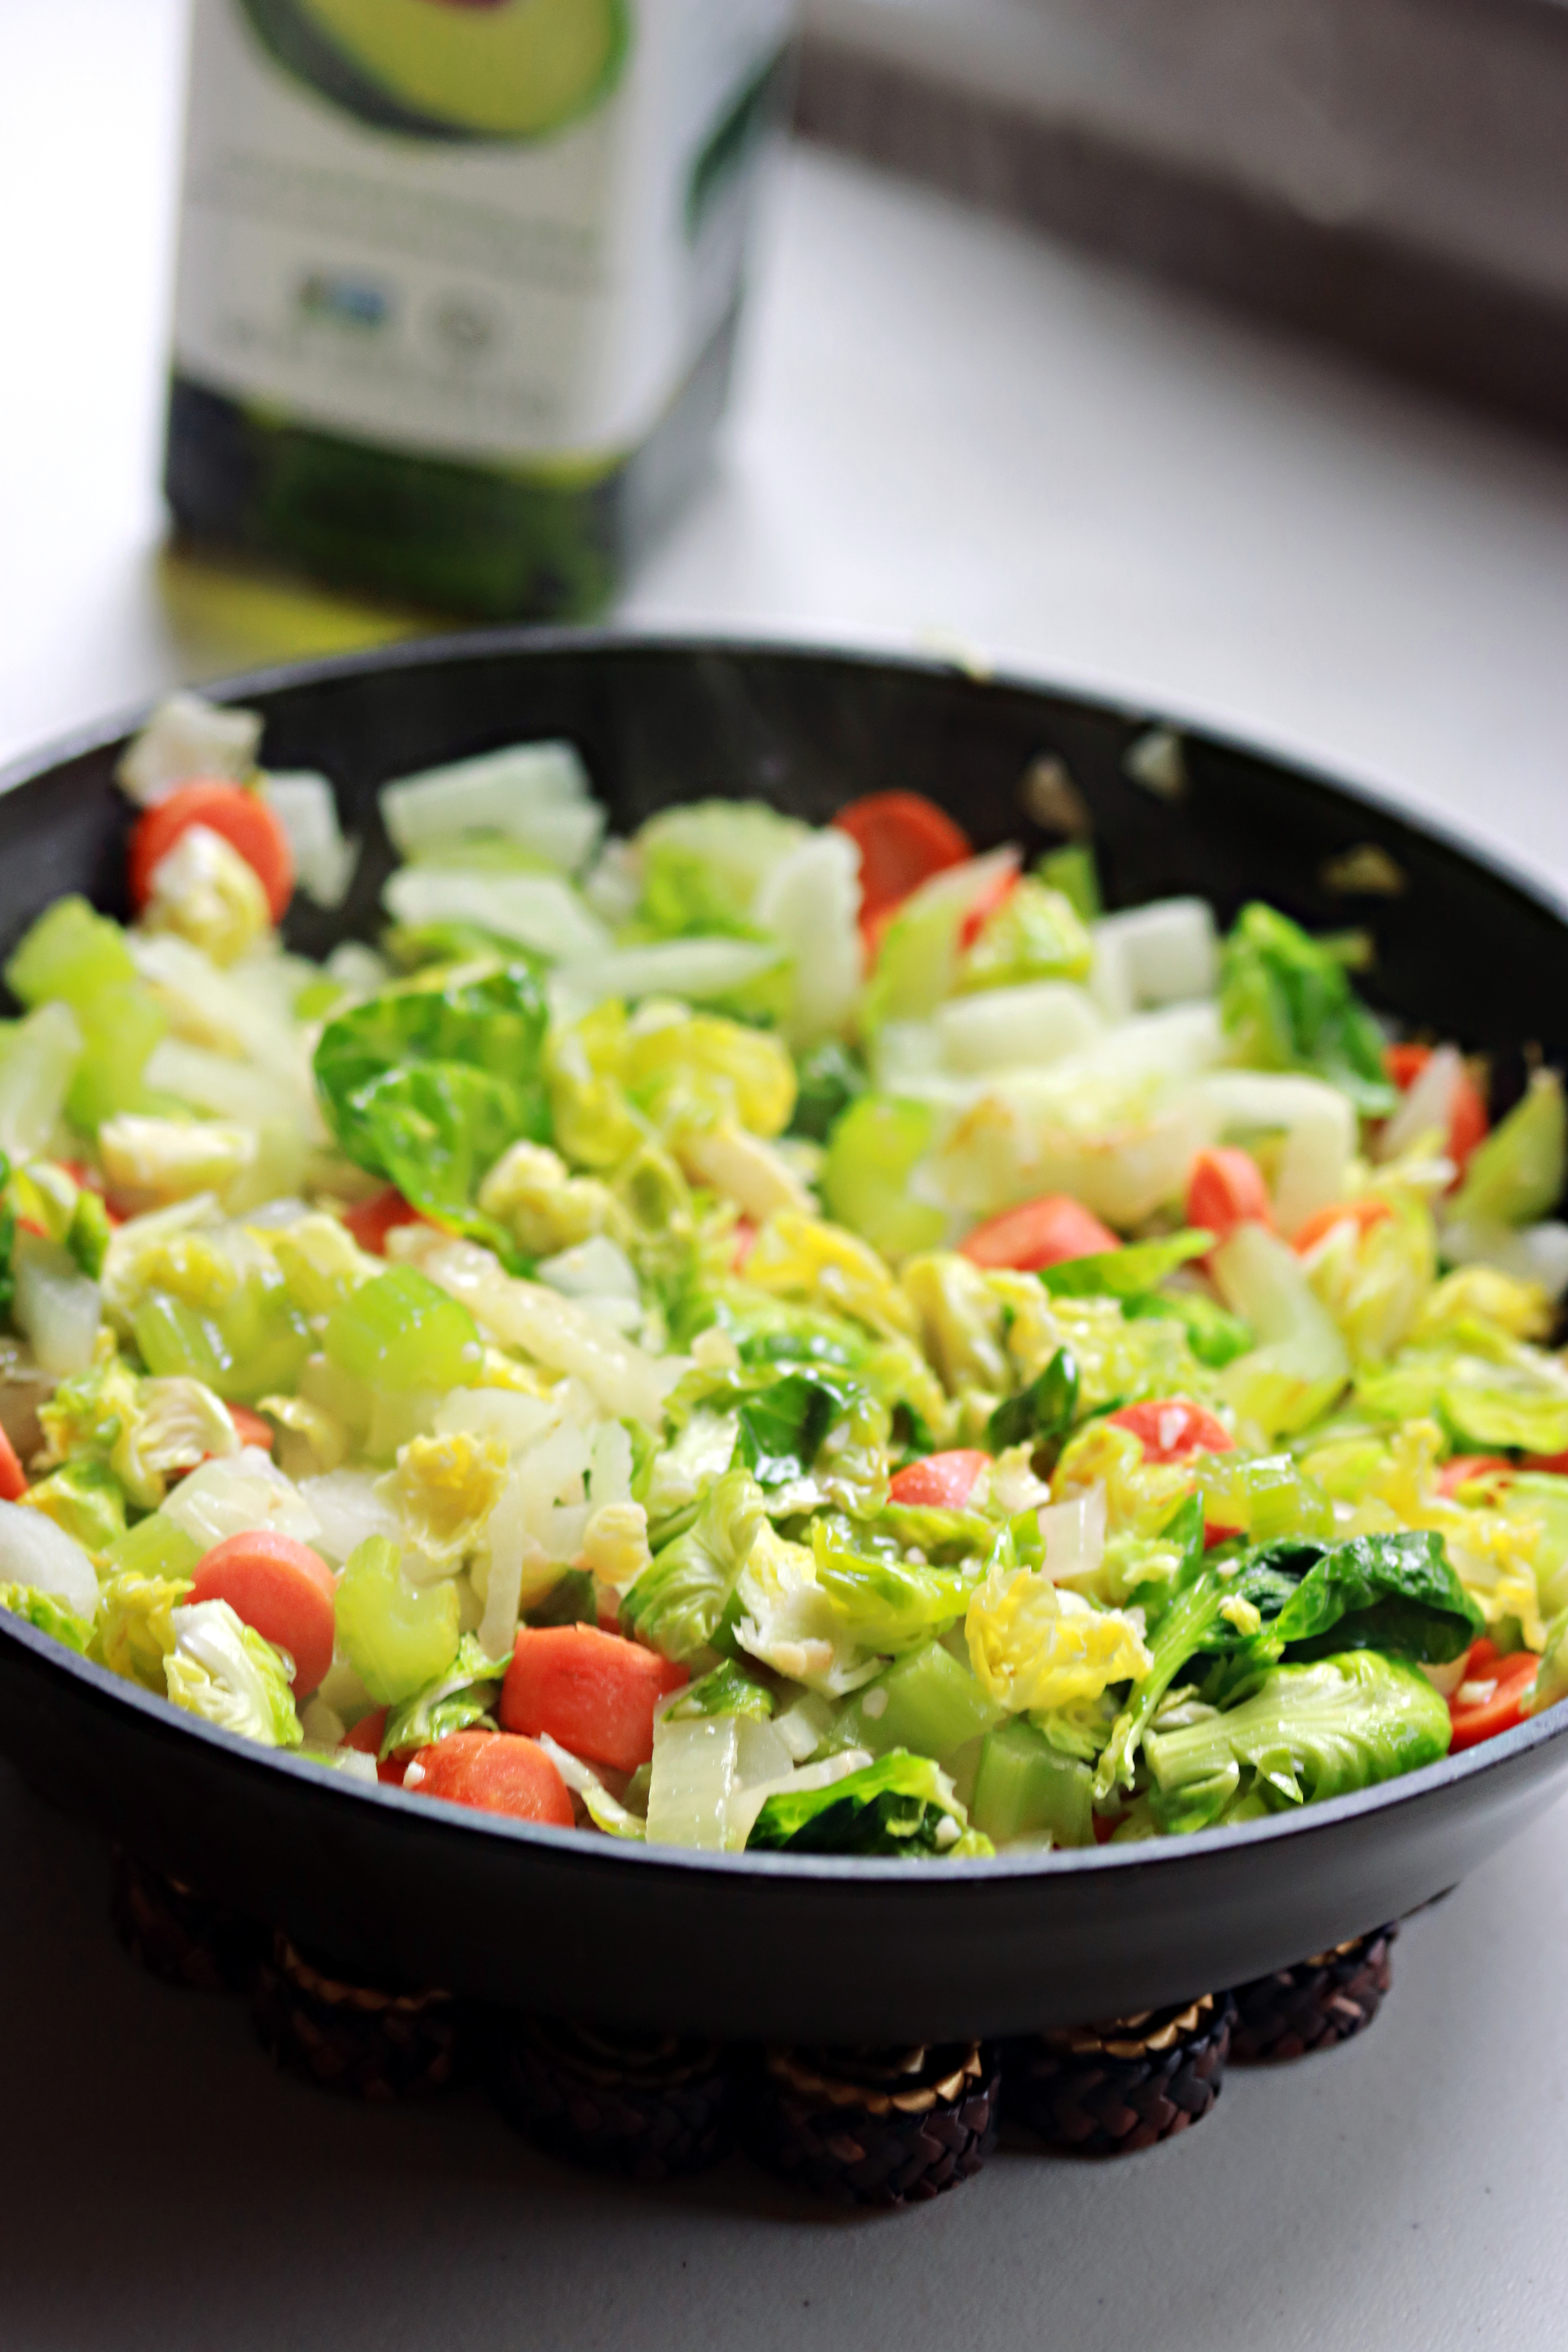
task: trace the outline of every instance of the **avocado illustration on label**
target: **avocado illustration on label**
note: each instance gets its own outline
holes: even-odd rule
[[[592,110],[608,97],[620,78],[630,41],[629,0],[239,0],[245,14],[273,58],[345,110],[377,128],[433,139],[512,142],[545,137]]]

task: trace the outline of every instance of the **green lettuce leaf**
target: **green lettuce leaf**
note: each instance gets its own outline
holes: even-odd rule
[[[677,1663],[691,1663],[711,1651],[742,1571],[766,1519],[763,1490],[745,1469],[734,1469],[713,1481],[694,1525],[657,1554],[627,1596],[623,1613],[629,1629],[648,1644]]]
[[[0,1612],[12,1615],[49,1635],[79,1654],[87,1655],[93,1639],[94,1626],[56,1597],[32,1587],[12,1583],[0,1585]]]
[[[1239,1703],[1211,1717],[1145,1738],[1144,1747],[1159,1793],[1155,1807],[1197,1786],[1205,1791],[1200,1818],[1166,1811],[1163,1826],[1198,1827],[1217,1817],[1237,1790],[1242,1770],[1249,1771],[1269,1808],[1321,1801],[1386,1780],[1437,1760],[1447,1751],[1451,1727],[1447,1704],[1415,1668],[1404,1661],[1364,1650],[1273,1670]]]
[[[1215,1245],[1215,1234],[1201,1229],[1190,1229],[1153,1241],[1129,1244],[1118,1250],[1064,1261],[1042,1270],[1037,1277],[1052,1296],[1068,1297],[1104,1295],[1130,1300],[1152,1291],[1181,1265],[1209,1252]]]
[[[797,1792],[780,1790],[764,1802],[747,1841],[748,1850],[889,1856],[899,1858],[991,1853],[991,1842],[967,1830],[967,1818],[946,1775],[930,1759],[898,1749],[823,1788]]]
[[[686,1720],[733,1717],[760,1721],[771,1719],[776,1709],[773,1695],[733,1661],[726,1658],[721,1664],[686,1687],[665,1711],[666,1720]]]
[[[457,1656],[447,1672],[413,1699],[389,1711],[380,1751],[383,1759],[401,1751],[426,1747],[491,1717],[510,1659],[490,1659],[475,1635],[463,1635]]]
[[[826,1519],[813,1522],[812,1539],[817,1585],[827,1593],[844,1630],[864,1649],[886,1654],[913,1648],[947,1630],[963,1616],[977,1580],[952,1570],[884,1557],[845,1544]]]
[[[1243,908],[1223,950],[1220,1002],[1224,1026],[1244,1063],[1259,1069],[1304,1072],[1323,1078],[1345,1091],[1366,1117],[1384,1116],[1394,1108],[1398,1095],[1385,1075],[1383,1033],[1350,985],[1342,944],[1312,938],[1279,911],[1255,901]]]
[[[1176,1320],[1183,1326],[1193,1355],[1205,1368],[1219,1370],[1255,1348],[1258,1337],[1250,1325],[1200,1292],[1177,1289],[1162,1289],[1123,1300],[1123,1315],[1129,1319]]]
[[[551,1113],[541,1071],[548,1013],[538,984],[529,968],[516,961],[503,970],[465,979],[455,974],[444,986],[406,985],[369,999],[326,1024],[314,1057],[317,1086],[327,1117],[343,1150],[356,1163],[387,1178],[413,1204],[507,1253],[510,1238],[473,1206],[482,1178],[511,1142],[549,1139]]]
[[[219,1727],[269,1747],[298,1748],[304,1737],[295,1709],[288,1673],[280,1655],[224,1601],[213,1601],[174,1609],[172,1621],[176,1644],[163,1661],[169,1696],[175,1706]]]
[[[1065,1434],[1071,1428],[1078,1408],[1080,1383],[1077,1363],[1068,1349],[1058,1349],[1039,1376],[1018,1394],[1004,1402],[990,1416],[986,1433],[986,1443],[995,1454],[1022,1444],[1037,1444]]]

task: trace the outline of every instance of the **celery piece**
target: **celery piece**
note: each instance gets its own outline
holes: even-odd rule
[[[128,1573],[142,1577],[175,1580],[189,1579],[201,1557],[200,1547],[188,1532],[161,1512],[153,1513],[122,1534],[109,1547],[104,1562],[105,1573],[110,1576]]]
[[[943,1762],[961,1747],[993,1729],[1003,1710],[990,1699],[971,1671],[937,1640],[904,1655],[844,1707],[833,1727],[833,1748],[864,1748],[879,1754],[903,1748]]]
[[[1044,856],[1036,866],[1036,877],[1065,898],[1081,921],[1091,925],[1105,912],[1094,850],[1089,843],[1070,843]]]
[[[83,897],[73,895],[58,900],[32,926],[5,966],[5,977],[14,994],[30,1009],[48,1001],[65,1001],[79,1012],[96,1002],[101,994],[118,990],[136,980],[135,967],[121,926],[97,914]]]
[[[483,1352],[476,1326],[467,1309],[412,1267],[396,1267],[362,1286],[335,1307],[327,1324],[324,1345],[328,1360],[374,1390],[443,1391],[474,1381],[482,1365]]]
[[[460,1635],[460,1604],[455,1583],[449,1580],[416,1591],[401,1575],[398,1549],[387,1538],[371,1537],[353,1550],[340,1578],[335,1600],[339,1645],[378,1705],[400,1705],[416,1696],[446,1673],[457,1655]]]
[[[910,1196],[910,1177],[931,1143],[934,1121],[929,1105],[877,1095],[864,1095],[852,1104],[839,1119],[829,1142],[822,1179],[823,1196],[831,1217],[864,1237],[886,1256],[895,1258],[939,1246],[947,1232],[944,1212]]]
[[[168,1293],[150,1291],[137,1303],[132,1320],[136,1347],[150,1372],[163,1378],[183,1377],[196,1379],[221,1393],[221,1386],[234,1364],[215,1322]]]
[[[150,992],[135,985],[111,987],[75,1008],[85,1047],[68,1094],[66,1110],[74,1125],[90,1133],[108,1119],[124,1113],[150,1113],[153,1107],[145,1081],[146,1064],[168,1030],[167,1015]]]
[[[984,1743],[972,1810],[973,1823],[1000,1845],[1024,1836],[1047,1832],[1056,1846],[1080,1847],[1093,1843],[1092,1775],[1086,1763],[1061,1755],[1031,1726],[1016,1720],[990,1732]]]

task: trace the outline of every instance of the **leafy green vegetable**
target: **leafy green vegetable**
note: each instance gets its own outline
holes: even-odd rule
[[[1482,1451],[1508,1448],[1551,1455],[1568,1449],[1568,1374],[1557,1359],[1535,1348],[1472,1325],[1462,1328],[1454,1343],[1440,1346],[1406,1348],[1389,1365],[1364,1367],[1356,1381],[1355,1399],[1366,1412],[1390,1423],[1439,1415],[1458,1447]]]
[[[1382,1033],[1350,985],[1342,945],[1329,940],[1314,940],[1287,917],[1255,901],[1243,908],[1223,950],[1220,1002],[1224,1026],[1243,1062],[1262,1070],[1294,1070],[1318,1076],[1342,1088],[1366,1117],[1383,1116],[1394,1108],[1398,1095],[1385,1075]]]
[[[1052,1297],[1073,1297],[1106,1295],[1127,1300],[1155,1290],[1167,1276],[1190,1260],[1206,1254],[1215,1246],[1215,1236],[1205,1230],[1189,1229],[1158,1240],[1127,1245],[1116,1251],[1067,1260],[1041,1270],[1038,1278]]]
[[[326,1025],[315,1055],[315,1077],[326,1114],[345,1152],[360,1165],[384,1176],[415,1205],[507,1253],[510,1238],[473,1205],[483,1177],[510,1144],[521,1139],[547,1141],[551,1118],[542,1071],[548,1012],[537,981],[526,965],[517,962],[479,977],[452,975],[444,985],[405,984],[355,1006]]]
[[[845,1408],[841,1392],[826,1380],[799,1371],[787,1373],[745,1397],[739,1409],[737,1456],[765,1490],[786,1486],[805,1476],[810,1471],[827,1433]]]
[[[176,1643],[174,1613],[192,1589],[189,1576],[179,1570],[162,1573],[129,1565],[110,1575],[104,1586],[91,1654],[109,1670],[153,1692],[166,1692],[163,1662]],[[187,1537],[189,1565],[194,1568],[200,1554]]]
[[[931,1759],[899,1749],[822,1789],[777,1792],[764,1802],[747,1841],[748,1850],[911,1857],[923,1855],[990,1853],[990,1841],[967,1831],[966,1817],[946,1777]]]
[[[380,1751],[383,1759],[401,1751],[426,1747],[488,1718],[491,1715],[510,1659],[490,1659],[474,1635],[463,1635],[456,1656],[445,1673],[416,1697],[389,1711]]]
[[[862,1648],[884,1654],[908,1649],[949,1628],[965,1613],[974,1580],[953,1570],[875,1556],[837,1540],[832,1524],[820,1517],[813,1523],[812,1539],[817,1585],[829,1596],[845,1630]]]
[[[1158,1790],[1157,1806],[1202,1787],[1206,1818],[1218,1819],[1238,1790],[1243,1769],[1253,1774],[1259,1791],[1270,1808],[1321,1801],[1366,1787],[1438,1760],[1449,1748],[1450,1721],[1447,1704],[1415,1668],[1404,1661],[1363,1650],[1268,1671],[1250,1695],[1226,1710],[1174,1729],[1149,1732],[1143,1744]],[[1199,1821],[1165,1811],[1170,1825],[1199,1826]]]
[[[1568,1118],[1560,1075],[1552,1069],[1534,1071],[1523,1097],[1473,1152],[1451,1210],[1457,1221],[1519,1226],[1550,1215],[1562,1196],[1568,1168]]]
[[[94,1636],[94,1626],[55,1596],[30,1586],[0,1583],[0,1612],[16,1617],[82,1655],[88,1654]]]
[[[1130,1787],[1133,1759],[1163,1699],[1189,1661],[1205,1654],[1229,1657],[1242,1674],[1290,1654],[1317,1657],[1331,1644],[1336,1650],[1366,1647],[1394,1652],[1430,1664],[1458,1658],[1481,1629],[1482,1617],[1447,1561],[1441,1537],[1426,1531],[1355,1537],[1340,1542],[1291,1539],[1256,1547],[1235,1558],[1203,1555],[1202,1507],[1194,1497],[1183,1508],[1184,1562],[1150,1643],[1152,1665],[1118,1721],[1097,1773],[1096,1794],[1104,1798],[1119,1780]]]
[[[658,937],[680,937],[702,934],[753,936],[749,919],[761,886],[773,869],[811,837],[808,827],[759,802],[709,801],[674,807],[647,821],[637,837],[644,882],[638,919]]]
[[[175,1608],[171,1614],[175,1645],[163,1660],[168,1695],[175,1706],[216,1726],[269,1747],[298,1748],[303,1734],[295,1711],[288,1672],[281,1656],[224,1601],[213,1601]]]
[[[713,1480],[694,1525],[657,1554],[628,1595],[623,1613],[631,1630],[662,1654],[681,1664],[697,1660],[711,1650],[739,1577],[766,1520],[763,1492],[746,1469],[734,1469]]]
[[[841,1116],[867,1089],[867,1076],[858,1062],[839,1044],[830,1041],[798,1057],[798,1097],[788,1133],[796,1139],[826,1144]]]
[[[681,1720],[733,1717],[760,1721],[769,1720],[776,1710],[773,1694],[750,1675],[735,1662],[725,1658],[715,1669],[688,1685],[665,1711],[666,1719]]]
[[[33,1484],[26,1496],[27,1505],[53,1520],[95,1559],[102,1558],[126,1531],[126,1505],[124,1493],[110,1469],[104,1463],[89,1458],[70,1463]]]
[[[1200,1292],[1163,1289],[1124,1299],[1122,1312],[1130,1320],[1173,1319],[1182,1324],[1194,1357],[1207,1369],[1220,1369],[1254,1348],[1257,1335],[1247,1323]]]
[[[85,1186],[79,1193],[65,1241],[80,1271],[91,1281],[100,1280],[112,1230],[103,1199],[94,1191]]]
[[[1042,1372],[1019,1394],[1004,1402],[991,1413],[986,1431],[986,1443],[996,1454],[1021,1444],[1038,1444],[1064,1434],[1071,1426],[1077,1412],[1080,1382],[1077,1363],[1068,1349],[1058,1349]]]

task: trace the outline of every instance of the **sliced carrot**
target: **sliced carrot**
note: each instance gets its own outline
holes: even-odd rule
[[[1568,1452],[1547,1455],[1529,1455],[1517,1465],[1510,1464],[1510,1468],[1520,1468],[1534,1473],[1568,1475]]]
[[[1186,1223],[1191,1227],[1207,1229],[1222,1243],[1242,1223],[1258,1223],[1272,1228],[1273,1219],[1268,1187],[1259,1166],[1250,1153],[1237,1147],[1224,1146],[1197,1152],[1190,1171],[1185,1206]]]
[[[1536,1681],[1540,1660],[1529,1651],[1502,1656],[1489,1639],[1483,1638],[1473,1643],[1466,1660],[1463,1679],[1450,1699],[1451,1750],[1463,1750],[1513,1727],[1523,1719],[1522,1703]]]
[[[1245,1532],[1243,1528],[1205,1521],[1205,1550],[1212,1549],[1224,1543],[1241,1538]]]
[[[1215,1414],[1184,1398],[1145,1401],[1124,1407],[1108,1416],[1110,1425],[1128,1430],[1142,1441],[1146,1460],[1158,1463],[1174,1463],[1199,1452],[1221,1453],[1234,1450],[1235,1439]]]
[[[630,1641],[592,1626],[580,1625],[521,1629],[502,1688],[499,1717],[506,1731],[531,1735],[547,1734],[576,1756],[627,1772],[652,1759],[655,1710],[659,1698],[687,1685],[688,1670]]]
[[[380,1750],[384,1736],[389,1709],[384,1707],[363,1718],[346,1734],[342,1744],[346,1748],[368,1754],[377,1759],[377,1778],[385,1785],[402,1787],[411,1757],[408,1752],[396,1753],[384,1759],[380,1758]]]
[[[990,1465],[991,1456],[973,1449],[956,1449],[933,1454],[907,1466],[894,1476],[889,1486],[889,1500],[900,1505],[951,1509],[963,1509],[980,1476]]]
[[[1393,1214],[1386,1202],[1370,1197],[1331,1203],[1310,1216],[1293,1236],[1292,1246],[1299,1255],[1308,1255],[1337,1224],[1353,1223],[1362,1234]]]
[[[1454,1455],[1437,1472],[1436,1483],[1438,1495],[1451,1499],[1461,1487],[1476,1480],[1499,1474],[1512,1474],[1519,1465],[1509,1459],[1499,1455]],[[1526,1466],[1552,1466],[1549,1464],[1536,1464]]]
[[[272,1425],[263,1415],[240,1405],[230,1403],[227,1410],[242,1446],[258,1448],[270,1454],[275,1442],[275,1433]]]
[[[984,1267],[1033,1272],[1076,1258],[1106,1254],[1121,1247],[1118,1236],[1071,1196],[1050,1194],[993,1217],[974,1229],[961,1244],[961,1251],[971,1262]]]
[[[198,824],[224,838],[256,873],[266,892],[273,922],[280,922],[292,897],[295,878],[293,857],[287,833],[278,816],[257,793],[231,782],[209,780],[184,785],[143,814],[131,837],[128,880],[133,907],[140,912],[151,896],[153,873],[186,831]]]
[[[265,1640],[287,1653],[294,1662],[293,1688],[302,1697],[317,1688],[331,1665],[335,1635],[335,1580],[325,1561],[303,1544],[275,1530],[257,1529],[236,1534],[209,1550],[195,1567],[192,1601],[223,1600]]]
[[[963,830],[941,809],[921,795],[900,790],[868,795],[848,804],[833,818],[833,825],[855,841],[860,851],[861,921],[863,929],[906,899],[922,882],[973,856],[972,845]]]
[[[0,1500],[15,1503],[27,1491],[28,1483],[24,1468],[7,1433],[0,1425]]]
[[[550,1757],[531,1738],[471,1730],[460,1732],[419,1751],[409,1760],[404,1786],[425,1796],[531,1822],[571,1828],[575,1819],[570,1794]]]
[[[386,1238],[393,1230],[424,1221],[420,1214],[395,1188],[388,1188],[364,1202],[353,1205],[342,1212],[342,1221],[359,1247],[371,1254],[384,1256]]]
[[[742,1273],[758,1239],[758,1227],[749,1219],[742,1217],[737,1221],[731,1234],[731,1268],[737,1274]]]

